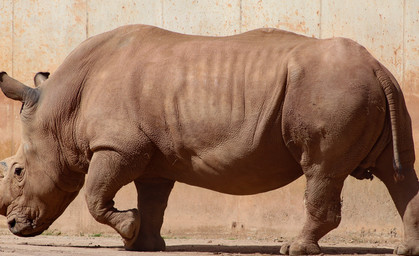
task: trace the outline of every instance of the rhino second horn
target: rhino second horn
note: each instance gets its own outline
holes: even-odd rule
[[[38,72],[34,77],[34,83],[36,87],[37,87],[43,83],[43,82],[49,78],[50,73],[48,72]]]

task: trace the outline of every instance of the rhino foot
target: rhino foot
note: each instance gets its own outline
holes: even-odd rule
[[[321,250],[318,244],[316,243],[303,242],[299,241],[296,241],[292,243],[291,244],[287,243],[281,246],[280,253],[286,255],[309,255],[320,254]]]
[[[166,245],[164,240],[160,235],[156,236],[150,235],[144,235],[140,234],[134,243],[131,244],[129,248],[125,247],[126,250],[135,251],[163,251],[166,249]]]
[[[289,255],[289,250],[290,244],[288,243],[286,243],[282,245],[280,249],[280,254],[285,255]]]
[[[395,248],[393,253],[395,254],[402,255],[419,255],[419,244],[406,245],[402,244]]]
[[[137,209],[131,209],[131,210],[120,212],[119,216],[122,220],[119,222],[115,228],[119,233],[123,239],[125,248],[130,247],[136,240],[139,232],[140,224],[140,217],[139,213]]]

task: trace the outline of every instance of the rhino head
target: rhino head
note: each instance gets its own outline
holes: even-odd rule
[[[31,88],[15,80],[2,71],[0,75],[0,86],[4,94],[11,99],[22,102],[22,106],[20,114],[22,126],[21,144],[16,154],[0,162],[0,214],[6,215],[9,228],[12,233],[19,236],[34,236],[40,234],[50,226],[54,220],[58,218],[69,204],[77,195],[84,181],[84,175],[70,178],[68,168],[61,154],[62,149],[58,140],[58,135],[49,129],[39,110],[42,100],[42,87]],[[47,80],[48,74],[38,73],[35,79],[36,86]]]

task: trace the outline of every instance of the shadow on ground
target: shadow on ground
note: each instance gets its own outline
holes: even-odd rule
[[[279,255],[279,253],[281,246],[264,246],[260,245],[256,246],[238,246],[216,245],[177,245],[173,246],[167,246],[167,251],[174,252],[178,251],[183,252],[199,252],[222,253],[228,253],[253,254],[259,253],[264,254]],[[386,248],[359,247],[322,247],[322,254],[392,254],[394,250]]]
[[[281,246],[276,246],[250,245],[239,245],[235,246],[223,245],[177,245],[167,246],[166,251],[169,252],[195,252],[218,253],[247,254],[262,254],[279,255],[279,253]],[[394,250],[387,248],[359,247],[336,247],[329,246],[325,247],[321,247],[323,254],[343,255],[350,254],[352,255],[357,254],[392,254]],[[69,245],[62,245],[46,244],[42,245],[38,244],[33,244],[25,243],[26,245],[39,246],[53,247],[57,248],[62,247],[83,248],[87,249],[104,248],[116,249],[122,251],[124,250],[122,246],[107,246],[93,245],[89,246]]]
[[[176,251],[193,252],[228,253],[253,254],[258,253],[264,254],[279,255],[280,246],[237,246],[215,245],[178,245],[174,246],[167,246],[167,251],[175,252]],[[321,247],[323,254],[392,254],[394,250],[386,248],[379,248],[357,247]]]

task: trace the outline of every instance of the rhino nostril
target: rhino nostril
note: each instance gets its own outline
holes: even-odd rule
[[[14,228],[16,224],[16,220],[15,219],[11,219],[13,220],[8,221],[8,225],[10,229],[13,229]]]

